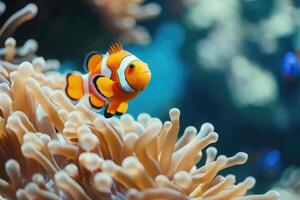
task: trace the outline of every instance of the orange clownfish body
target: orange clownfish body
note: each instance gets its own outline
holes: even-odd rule
[[[85,61],[85,66],[89,74],[79,74],[71,73],[67,75],[66,93],[69,98],[76,101],[80,100],[84,95],[88,95],[90,105],[95,109],[100,109],[107,105],[105,112],[105,117],[110,117],[116,114],[122,114],[126,112],[128,107],[128,101],[132,99],[136,96],[146,87],[150,80],[151,74],[148,65],[129,52],[124,50],[120,42],[115,40],[110,46],[107,53],[103,55],[96,52],[93,52],[88,55]]]

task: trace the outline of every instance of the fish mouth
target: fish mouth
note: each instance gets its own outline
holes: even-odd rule
[[[142,75],[149,74],[151,78],[151,72],[149,71],[145,71],[140,74]]]
[[[140,75],[139,80],[141,84],[142,87],[139,89],[142,91],[145,89],[149,82],[151,78],[151,72],[147,70],[147,71],[142,72]]]
[[[147,73],[151,74],[151,72],[149,71],[145,71],[141,74],[147,74]]]

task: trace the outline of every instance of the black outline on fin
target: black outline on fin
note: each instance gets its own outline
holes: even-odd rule
[[[67,89],[69,86],[68,81],[69,83],[68,78],[69,80],[69,76],[74,75],[73,73],[68,73],[66,77],[66,83],[65,92],[68,98],[69,98],[73,101],[79,101],[80,99],[81,98],[77,99],[76,99],[72,97],[68,94]]]
[[[117,111],[115,114],[115,115],[120,116],[124,114],[125,113],[119,112]]]
[[[104,106],[96,107],[96,106],[92,104],[91,99],[90,101],[91,96],[89,96],[88,101],[89,99],[89,103],[92,107],[93,108],[97,110],[101,110]]]
[[[104,77],[106,76],[98,75],[96,76],[95,76],[93,80],[93,84],[99,94],[100,93],[103,97],[107,98],[111,98],[109,97],[108,97],[101,92],[97,85],[97,83],[96,83],[99,78]]]
[[[92,56],[97,54],[98,56],[100,53],[96,51],[91,51],[93,52],[88,53],[85,58],[84,61],[83,65],[85,70],[85,71],[89,73],[90,71],[88,69],[88,61]]]
[[[115,115],[108,112],[107,111],[109,104],[108,104],[105,109],[104,114],[105,118],[110,118],[114,116]]]

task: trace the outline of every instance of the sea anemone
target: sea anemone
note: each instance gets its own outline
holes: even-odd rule
[[[4,198],[13,199],[177,199],[233,199],[238,200],[278,199],[278,192],[269,192],[263,195],[253,195],[245,196],[246,192],[254,186],[256,180],[251,177],[246,178],[243,182],[235,184],[235,175],[222,176],[217,174],[222,170],[229,167],[245,163],[247,159],[247,154],[241,152],[231,157],[217,156],[217,148],[209,147],[206,151],[206,160],[202,167],[197,165],[202,157],[203,149],[218,140],[218,134],[214,132],[214,127],[209,123],[204,123],[198,132],[195,127],[187,127],[184,131],[183,135],[177,142],[180,126],[179,117],[181,112],[175,108],[169,110],[170,121],[163,122],[144,113],[139,115],[136,121],[131,115],[126,114],[118,118],[107,119],[86,107],[83,101],[74,106],[65,95],[60,85],[53,81],[53,76],[46,76],[41,72],[37,71],[31,62],[22,62],[15,71],[8,72],[8,76],[0,85],[0,169],[1,173],[0,186],[0,193]],[[57,80],[64,75],[56,74]]]
[[[5,40],[5,47],[1,49],[0,50],[0,55],[2,59],[8,61],[12,61],[16,59],[21,59],[25,57],[27,58],[32,56],[37,50],[38,46],[36,41],[32,39],[27,40],[24,45],[18,48],[16,46],[16,42],[14,38],[9,38],[15,31],[19,26],[35,17],[37,13],[37,7],[33,4],[28,4],[27,6],[17,12],[7,19],[0,29],[0,42],[4,42]],[[4,3],[0,1],[0,15],[2,15],[5,11],[6,7]]]
[[[4,48],[0,48],[0,60],[1,64],[0,69],[3,74],[9,75],[3,71],[9,71],[7,72],[15,71],[18,67],[14,64],[19,64],[24,61],[31,61],[35,60],[33,64],[35,65],[37,71],[45,71],[54,69],[58,69],[60,65],[59,61],[55,60],[46,60],[46,61],[42,58],[34,59],[38,57],[35,54],[38,49],[38,43],[33,39],[28,39],[22,46],[18,47],[15,38],[11,37],[19,26],[32,19],[37,15],[38,9],[35,4],[32,3],[25,6],[25,7],[14,14],[7,19],[0,29],[0,43],[4,42]],[[5,12],[6,8],[5,4],[0,0],[0,16]],[[43,69],[40,68],[44,65]],[[43,64],[45,61],[45,65]]]

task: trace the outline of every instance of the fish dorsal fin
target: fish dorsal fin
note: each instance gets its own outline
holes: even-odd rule
[[[101,63],[102,59],[102,55],[97,52],[92,52],[88,54],[85,59],[84,66],[88,72],[92,72],[91,73],[95,71],[98,66],[99,68],[99,63]]]
[[[121,41],[115,40],[109,45],[108,50],[109,54],[113,54],[118,52],[122,50],[123,50],[122,44],[119,42]]]

